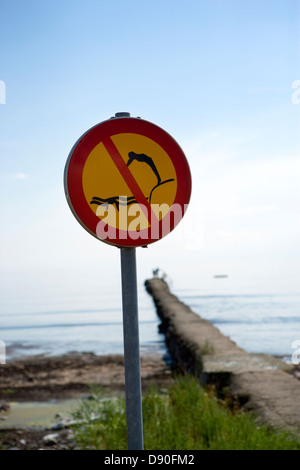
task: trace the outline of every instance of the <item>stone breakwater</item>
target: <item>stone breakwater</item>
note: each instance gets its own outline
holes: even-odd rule
[[[171,293],[166,282],[161,279],[156,278],[145,281],[145,288],[152,297],[156,307],[157,313],[161,320],[161,332],[165,334],[166,343],[173,360],[174,366],[199,376],[200,384],[214,384],[218,390],[226,390],[226,394],[239,403],[241,407],[253,411],[259,418],[261,422],[267,423],[275,428],[300,433],[300,382],[291,373],[291,366],[278,359],[265,354],[251,354],[241,348],[229,338],[222,334],[217,328],[194,312]]]

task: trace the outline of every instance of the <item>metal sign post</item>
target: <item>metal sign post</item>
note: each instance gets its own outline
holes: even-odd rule
[[[143,438],[142,405],[141,381],[140,368],[139,336],[138,315],[137,287],[136,266],[136,251],[134,247],[121,247],[121,266],[122,288],[123,320],[124,346],[125,372],[126,405],[127,435],[128,450],[143,450]]]

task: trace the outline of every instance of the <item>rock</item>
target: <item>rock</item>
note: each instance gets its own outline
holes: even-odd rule
[[[48,434],[43,437],[43,442],[44,440],[45,445],[54,445],[58,443],[59,434],[57,433],[51,433],[53,434]]]
[[[6,403],[2,403],[0,406],[0,412],[5,412],[9,411],[10,407],[10,405]]]
[[[64,426],[63,422],[59,422],[57,423],[51,427],[51,430],[54,431],[58,431],[62,430],[65,426]]]
[[[60,431],[60,430],[68,428],[76,424],[77,423],[76,420],[71,419],[73,418],[64,417],[62,420],[55,424],[51,427],[51,431]]]

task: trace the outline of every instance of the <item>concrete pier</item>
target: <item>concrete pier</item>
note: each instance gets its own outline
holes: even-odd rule
[[[217,328],[194,312],[171,293],[167,284],[161,279],[155,278],[145,281],[145,288],[152,297],[156,307],[157,313],[161,320],[161,331],[165,336],[167,345],[176,367],[198,375],[201,384],[214,384],[219,390],[226,389],[226,393],[239,403],[242,407],[254,411],[262,422],[270,424],[274,428],[300,433],[300,382],[291,373],[291,367],[282,361],[266,354],[250,354],[241,348],[229,338],[222,334]]]

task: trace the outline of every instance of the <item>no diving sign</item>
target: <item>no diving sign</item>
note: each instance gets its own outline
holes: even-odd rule
[[[165,131],[153,123],[137,118],[133,118],[127,113],[117,113],[115,117],[96,125],[81,136],[72,149],[66,163],[64,179],[65,192],[70,208],[77,219],[88,232],[105,242],[120,247],[132,247],[145,246],[160,239],[172,231],[183,217],[189,203],[191,192],[191,176],[187,160],[182,150],[175,140]]]
[[[183,217],[189,202],[191,191],[191,175],[185,155],[174,139],[160,127],[139,118],[131,118],[128,113],[117,113],[115,117],[96,125],[81,136],[72,149],[66,163],[64,177],[64,184],[67,200],[73,213],[82,226],[90,233],[104,242],[120,247],[121,259],[125,376],[127,433],[128,450],[143,450],[143,428],[139,344],[135,247],[148,245],[160,239],[172,231]]]

